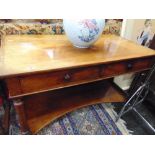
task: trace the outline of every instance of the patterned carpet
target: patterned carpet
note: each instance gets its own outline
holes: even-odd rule
[[[116,135],[129,134],[129,132],[127,129],[123,120],[119,120],[116,124],[115,121],[116,115],[117,115],[113,108],[114,107],[110,104],[100,104],[96,105],[90,106],[83,108],[82,108],[67,114],[51,123],[40,131],[39,131],[38,135]],[[16,135],[20,134],[19,127],[13,108],[11,116],[11,121],[10,134],[12,135]],[[2,110],[0,110],[1,112],[2,114]]]

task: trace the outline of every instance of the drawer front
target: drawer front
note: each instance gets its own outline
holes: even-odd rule
[[[87,67],[76,69],[72,69],[60,71],[56,71],[51,73],[38,74],[21,77],[20,78],[21,88],[23,93],[30,93],[39,91],[43,91],[53,89],[69,86],[88,82],[97,78],[99,78],[99,67],[95,66],[93,67]]]
[[[127,73],[140,71],[146,69],[148,69],[152,66],[153,62],[152,64],[152,59],[150,58],[145,58],[141,59],[138,59],[125,61],[112,63],[111,64],[103,65],[101,70],[101,77],[111,77]]]

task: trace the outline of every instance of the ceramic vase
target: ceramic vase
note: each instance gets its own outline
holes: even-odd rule
[[[70,41],[71,41],[74,46],[80,48],[87,48],[91,46],[92,44],[96,42],[99,37],[102,33],[105,25],[105,20],[103,19],[90,19],[72,20],[65,19],[63,20],[63,24],[65,32],[65,33]]]

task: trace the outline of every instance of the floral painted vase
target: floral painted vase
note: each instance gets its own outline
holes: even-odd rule
[[[66,34],[68,38],[72,43],[75,47],[82,48],[87,48],[91,46],[94,42],[96,42],[99,37],[102,33],[105,25],[105,20],[103,19],[88,19],[74,20],[70,20],[64,19],[63,22],[64,29]]]

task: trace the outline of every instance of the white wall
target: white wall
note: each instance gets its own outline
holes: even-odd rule
[[[121,32],[121,36],[129,40],[136,42],[137,38],[138,35],[140,31],[144,26],[145,19],[125,19],[127,20],[123,20],[122,30]],[[125,74],[127,75],[122,75],[115,78],[114,81],[116,83],[123,89],[124,89],[124,90],[129,88],[133,78],[134,78],[134,74]],[[152,32],[155,33],[155,19],[151,20],[152,22]]]
[[[118,85],[124,90],[125,90],[129,88],[131,83],[134,76],[133,74],[126,74],[119,76],[115,78],[114,77],[114,82]],[[123,20],[122,30],[121,32],[121,36],[127,39],[132,40],[132,33],[134,25],[134,20],[132,19],[126,19],[128,20]]]

